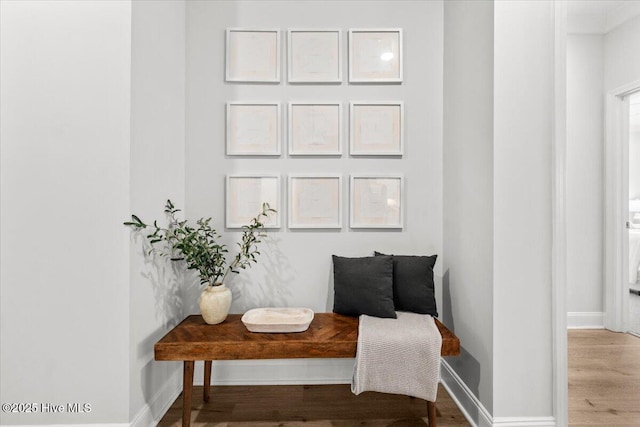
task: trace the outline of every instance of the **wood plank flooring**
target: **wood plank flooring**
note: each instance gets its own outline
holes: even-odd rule
[[[569,399],[569,422],[572,427],[601,426],[640,426],[640,338],[631,335],[601,330],[570,330],[568,335]]]
[[[420,399],[375,393],[365,393],[359,396],[352,395],[348,385],[320,385],[316,386],[238,386],[212,387],[212,400],[205,404],[202,400],[202,388],[194,388],[192,426],[235,427],[295,427],[302,426],[325,427],[392,427],[427,426],[426,404]],[[568,332],[569,398],[569,419],[571,427],[620,426],[640,426],[640,337],[600,330],[572,330]],[[469,426],[467,421],[441,386],[438,392],[438,426],[443,427]],[[159,426],[177,427],[181,426],[182,402],[180,396],[162,419]]]
[[[204,403],[202,399],[202,387],[195,387],[192,405],[192,426],[197,427],[207,426],[218,427],[297,427],[301,426],[324,427],[416,427],[428,425],[426,404],[424,400],[402,396],[369,392],[356,396],[352,394],[349,385],[312,385],[310,386],[235,386],[213,387],[210,403]],[[470,425],[441,385],[438,391],[437,411],[438,427],[457,427]],[[182,404],[180,396],[162,419],[158,426],[169,427],[177,427],[181,426]]]

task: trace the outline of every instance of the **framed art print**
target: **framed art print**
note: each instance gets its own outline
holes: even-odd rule
[[[342,151],[342,106],[341,102],[327,103],[316,103],[290,102],[288,108],[288,132],[289,154],[293,156],[300,155],[341,155]]]
[[[402,29],[350,29],[348,34],[349,40],[349,82],[354,83],[401,83],[403,79],[403,52]]]
[[[403,155],[403,124],[404,106],[402,101],[390,102],[351,102],[350,107],[350,154],[355,156],[362,155],[378,155],[399,156]]]
[[[265,223],[265,228],[280,228],[281,188],[281,181],[279,175],[227,175],[226,180],[226,228],[241,228],[249,223],[257,214],[261,212],[263,203],[268,203],[270,207],[276,210],[276,213],[271,213]]]
[[[357,175],[350,176],[350,228],[390,228],[403,229],[403,216],[404,178],[400,175]]]
[[[288,83],[342,83],[342,77],[342,34],[341,30],[304,30],[291,30],[287,31],[288,47]]]
[[[324,175],[290,175],[288,179],[289,207],[288,215],[289,221],[289,228],[342,228],[342,179],[341,175],[322,174]]]
[[[278,156],[281,152],[280,109],[280,103],[243,103],[231,102],[227,104],[226,119],[226,154],[232,156],[250,155],[263,156]]]
[[[276,29],[226,29],[226,82],[253,82],[280,83],[280,31]]]

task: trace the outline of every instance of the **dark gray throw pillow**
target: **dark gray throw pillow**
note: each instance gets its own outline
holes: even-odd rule
[[[414,256],[392,255],[393,265],[393,296],[395,309],[399,311],[407,311],[422,314],[428,314],[434,317],[438,316],[435,298],[434,276],[433,269],[436,263],[437,255],[427,256]],[[375,252],[375,256],[389,256],[378,252]]]
[[[391,256],[380,256],[357,258],[348,258],[333,255],[334,277],[334,305],[333,312],[350,316],[358,316],[362,314],[384,318],[396,318],[393,300],[393,264]]]

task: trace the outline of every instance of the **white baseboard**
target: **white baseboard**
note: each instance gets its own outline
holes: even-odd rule
[[[354,358],[340,358],[338,359],[282,359],[222,361],[213,361],[212,368],[212,385],[289,385],[312,384],[349,384],[352,378]],[[196,363],[194,374],[194,385],[203,385],[203,363]]]
[[[499,417],[493,419],[493,426],[496,427],[556,427],[556,422],[555,418],[551,417]]]
[[[556,427],[556,422],[554,417],[496,417],[493,421],[493,426],[496,427]]]
[[[160,390],[152,397],[150,401],[141,408],[128,426],[131,427],[146,427],[159,424],[159,422],[182,391],[182,369],[175,372]]]
[[[473,427],[493,427],[493,420],[491,415],[475,395],[447,362],[441,358],[441,380],[444,387],[447,391],[467,420]]]
[[[474,427],[556,427],[556,423],[553,417],[493,417],[474,394],[446,361],[442,358],[441,363],[441,374],[442,384],[467,420]]]
[[[567,329],[604,329],[604,312],[568,312],[567,315]]]

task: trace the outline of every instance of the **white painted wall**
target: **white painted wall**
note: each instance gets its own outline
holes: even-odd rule
[[[604,37],[600,35],[569,35],[567,45],[567,161],[566,165],[567,253],[567,309],[573,322],[580,318],[581,323],[603,311],[602,297],[603,293],[603,226],[604,174],[603,155],[604,131],[604,98],[601,85],[604,80]]]
[[[590,326],[603,326],[604,296],[603,297],[604,197],[604,95],[610,91],[640,79],[640,58],[637,48],[640,44],[640,15],[625,22],[604,35],[572,35],[568,36],[567,91],[567,216],[569,220],[567,226],[567,269],[569,326],[579,327]]]
[[[543,419],[552,416],[552,371],[551,290],[551,191],[552,163],[551,159],[554,111],[554,7],[552,1],[495,2],[494,147],[494,270],[493,317],[494,393],[493,418],[528,417]]]
[[[413,254],[442,254],[442,34],[442,2],[386,1],[365,2],[359,1],[328,2],[324,1],[217,1],[213,2],[187,2],[187,117],[186,198],[189,217],[214,216],[213,225],[225,234],[226,241],[233,245],[240,234],[224,230],[224,176],[233,173],[279,173],[283,175],[302,172],[333,172],[343,174],[346,196],[349,173],[401,172],[406,177],[405,228],[401,231],[350,231],[347,226],[336,232],[289,231],[286,227],[286,215],[281,230],[270,233],[271,239],[263,247],[263,255],[258,265],[240,275],[231,284],[234,294],[233,312],[242,312],[250,308],[267,305],[306,306],[318,311],[331,311],[333,302],[331,255],[358,256],[371,255],[374,250]],[[225,102],[269,100],[286,103],[290,100],[339,100],[346,104],[352,100],[404,100],[406,149],[403,158],[370,159],[349,157],[346,153],[340,158],[323,159],[305,158],[225,158]],[[341,28],[345,47],[349,28],[401,27],[404,31],[405,74],[403,85],[289,85],[261,85],[225,84],[224,79],[224,30],[228,27],[303,28]],[[197,312],[195,304],[198,289],[194,287],[188,311]],[[344,197],[343,216],[348,219],[348,200]],[[435,275],[442,276],[442,263],[437,263]],[[344,126],[343,134],[346,139],[348,127]],[[286,46],[283,32],[282,47]],[[292,375],[301,372],[294,368]],[[436,292],[441,295],[439,283]]]
[[[638,47],[640,44],[640,16],[637,16],[604,36],[605,52],[604,75],[604,90],[607,92],[630,83],[640,81],[640,54],[638,54]],[[630,141],[630,165],[629,172],[631,177],[636,177],[638,174],[637,169],[633,163],[633,159],[638,157],[638,153],[634,144],[635,138],[632,138],[639,132],[635,131]],[[636,194],[635,197],[640,197],[640,191],[637,186],[636,182],[633,178],[630,182],[630,195]]]
[[[554,34],[552,2],[445,2],[445,126],[444,149],[444,212],[445,294],[451,305],[451,312],[444,315],[463,342],[462,357],[447,360],[452,369],[445,372],[445,379],[474,421],[481,426],[519,422],[541,425],[552,423],[551,247],[551,157],[553,126]]]
[[[163,212],[167,197],[179,206],[185,206],[185,1],[152,1],[132,2],[132,26],[131,72],[132,80],[131,103],[131,163],[130,196],[131,210],[148,222],[158,217],[161,224],[166,223]],[[153,425],[164,413],[165,405],[172,402],[181,388],[181,364],[154,361],[153,346],[166,332],[183,318],[181,294],[184,280],[179,267],[165,258],[145,255],[147,247],[142,234],[132,233],[130,245],[130,393],[129,417],[139,426]]]
[[[126,423],[129,419],[129,232],[121,225],[129,210],[131,2],[95,2],[1,1],[0,10],[1,209],[0,368],[2,402],[90,403],[91,413],[0,414],[1,424],[65,424]]]
[[[444,93],[444,145],[443,263],[444,267],[442,320],[461,339],[462,353],[460,357],[447,358],[447,362],[489,413],[493,410],[493,230],[493,107],[494,57],[493,53],[494,5],[489,1],[444,2]],[[466,405],[466,410],[477,424],[480,419],[479,411],[471,405]],[[452,387],[450,378],[443,378]]]
[[[630,97],[630,121],[629,125],[630,129],[629,146],[629,199],[640,199],[640,92],[637,92]]]
[[[638,53],[638,46],[640,46],[640,15],[635,18],[626,22],[612,31],[605,35],[604,40],[605,45],[604,68],[604,90],[607,92],[632,82],[640,80],[640,56]]]

